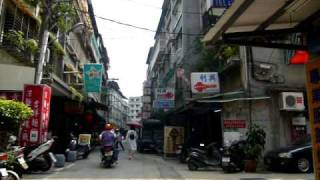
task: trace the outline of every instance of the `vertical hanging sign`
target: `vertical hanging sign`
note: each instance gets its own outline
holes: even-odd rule
[[[315,61],[307,64],[306,69],[307,84],[306,85],[307,89],[308,103],[309,113],[311,132],[312,140],[312,144],[313,158],[315,178],[316,180],[320,180],[320,126],[320,59],[319,59]]]
[[[33,116],[29,119],[24,122],[21,126],[20,137],[20,145],[24,146],[29,145],[39,144],[45,142],[47,139],[47,135],[49,120],[50,107],[51,95],[51,88],[46,85],[35,85],[24,85],[24,91],[23,102],[32,108],[33,112]]]
[[[99,92],[101,91],[102,77],[103,68],[102,64],[93,64],[88,63],[90,64],[84,64],[84,74],[83,72],[84,79],[84,83],[86,92]]]

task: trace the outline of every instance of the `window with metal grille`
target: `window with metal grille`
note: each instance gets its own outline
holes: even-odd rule
[[[3,33],[6,33],[10,31],[8,30],[22,31],[24,34],[24,38],[27,39],[33,38],[33,39],[37,38],[38,30],[37,32],[38,26],[36,20],[31,17],[26,15],[18,8],[13,4],[9,2],[5,5],[5,14],[3,26]]]

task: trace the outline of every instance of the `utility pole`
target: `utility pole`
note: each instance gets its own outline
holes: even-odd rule
[[[44,17],[42,20],[40,32],[40,41],[39,39],[40,45],[40,52],[38,58],[35,75],[34,82],[36,84],[41,84],[41,82],[43,74],[43,68],[45,57],[47,47],[48,43],[49,33],[49,29],[48,31],[50,19],[51,13],[51,6],[52,0],[45,0],[44,3]]]

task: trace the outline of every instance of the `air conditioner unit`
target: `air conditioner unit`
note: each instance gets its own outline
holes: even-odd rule
[[[305,109],[304,101],[304,97],[302,92],[282,92],[281,95],[280,104],[280,108],[281,110],[292,111],[304,111]]]

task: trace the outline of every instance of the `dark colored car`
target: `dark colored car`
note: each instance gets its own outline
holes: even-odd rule
[[[313,170],[312,146],[311,142],[305,142],[301,144],[298,144],[288,147],[281,148],[267,152],[265,156],[264,157],[264,162],[268,167],[268,169],[273,170],[274,170],[297,171],[303,173],[312,172]]]
[[[143,152],[147,150],[149,150],[154,151],[158,153],[162,153],[163,151],[163,126],[160,120],[156,120],[152,119],[153,120],[150,120],[143,122],[143,127],[140,138],[138,140],[138,147],[137,147],[139,152]]]

